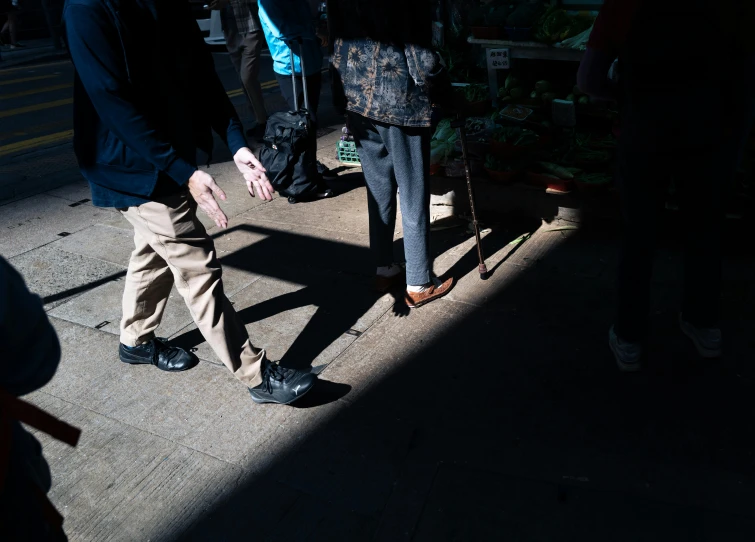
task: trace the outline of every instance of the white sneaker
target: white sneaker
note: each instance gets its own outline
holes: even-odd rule
[[[621,371],[632,372],[637,371],[641,369],[641,359],[643,354],[642,347],[639,343],[634,343],[625,341],[618,337],[613,326],[609,329],[609,345],[615,357],[618,366]]]
[[[680,327],[683,333],[689,337],[693,343],[700,356],[707,359],[712,359],[721,357],[722,353],[722,337],[721,330],[716,328],[698,328],[683,319],[682,313],[679,316]]]

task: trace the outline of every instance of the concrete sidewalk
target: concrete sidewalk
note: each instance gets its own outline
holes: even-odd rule
[[[477,278],[473,238],[461,227],[434,234],[437,273],[452,273],[460,282],[447,298],[410,313],[394,297],[371,294],[366,195],[357,169],[342,172],[337,199],[291,206],[282,197],[266,204],[250,198],[230,163],[210,167],[230,200],[222,205],[231,219],[227,230],[210,229],[224,266],[226,290],[256,343],[288,366],[326,366],[315,391],[294,407],[254,405],[243,387],[221,366],[203,341],[179,295],[174,290],[159,333],[197,350],[204,363],[188,373],[166,374],[149,367],[126,367],[117,360],[120,299],[133,237],[129,226],[115,211],[93,207],[83,181],[0,207],[0,253],[22,272],[31,288],[42,296],[63,346],[63,360],[53,383],[31,396],[33,402],[84,431],[76,450],[40,435],[54,477],[51,498],[63,515],[70,540],[175,540],[384,541],[575,540],[751,541],[755,535],[755,477],[753,473],[754,301],[752,248],[728,252],[725,293],[727,357],[719,362],[701,363],[676,328],[679,247],[664,241],[655,280],[654,334],[646,370],[636,375],[618,374],[605,342],[612,315],[612,285],[617,253],[612,223],[591,224],[577,211],[556,207],[517,217],[488,214],[484,243],[492,277],[484,283]],[[321,158],[332,165],[336,131],[320,139]],[[495,189],[483,186],[481,198],[491,208]]]

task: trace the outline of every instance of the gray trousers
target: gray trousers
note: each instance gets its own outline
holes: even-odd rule
[[[397,188],[400,193],[404,246],[408,286],[417,286],[429,283],[431,279],[432,266],[429,243],[430,221],[429,159],[431,134],[429,128],[411,128],[386,124],[349,112],[349,127],[354,135],[368,190],[368,202],[370,233],[370,245],[378,266],[390,266],[393,262],[393,241],[397,211]]]
[[[262,30],[239,35],[233,16],[224,21],[224,34],[229,55],[234,67],[239,75],[246,95],[250,102],[257,122],[261,124],[266,123],[268,118],[261,86],[259,81],[260,63],[260,56],[265,42]]]

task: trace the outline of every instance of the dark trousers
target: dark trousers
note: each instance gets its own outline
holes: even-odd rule
[[[390,266],[393,262],[393,241],[397,212],[397,191],[400,190],[400,196],[407,278],[407,285],[422,286],[431,281],[432,264],[429,239],[430,219],[429,159],[431,133],[429,128],[410,128],[381,123],[354,113],[349,113],[349,127],[354,135],[368,190],[368,201],[370,244],[377,266]]]
[[[302,153],[299,161],[294,167],[294,178],[298,179],[296,184],[310,184],[320,186],[324,185],[321,176],[317,170],[317,139],[314,133],[310,139],[308,149]],[[322,79],[321,72],[307,77],[307,89],[310,109],[309,110],[314,130],[317,131],[317,115],[321,90]],[[286,76],[276,73],[276,78],[279,84],[282,95],[291,110],[294,110],[294,91],[291,76]],[[303,82],[301,77],[297,77],[297,97],[300,108],[304,108],[304,101]]]
[[[252,106],[256,121],[261,124],[267,123],[267,116],[262,89],[259,80],[260,58],[264,42],[264,36],[262,31],[249,32],[243,35],[233,35],[233,29],[226,29],[227,46],[231,60],[240,77],[245,92]]]
[[[721,157],[720,152],[703,148],[671,151],[632,150],[629,145],[620,145],[618,170],[624,227],[622,251],[618,271],[618,311],[615,331],[625,341],[642,342],[647,335],[650,304],[650,288],[657,233],[671,178],[678,194],[684,233],[684,267],[682,312],[686,320],[698,327],[717,327],[719,319],[719,301],[721,285],[723,208],[724,191],[735,171],[732,162],[725,164],[716,159]]]

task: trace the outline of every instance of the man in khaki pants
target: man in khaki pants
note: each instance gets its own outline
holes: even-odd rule
[[[269,201],[273,191],[262,167],[247,146],[240,121],[215,72],[212,60],[187,3],[173,5],[166,11],[154,0],[130,3],[127,10],[114,5],[115,0],[68,0],[63,14],[69,49],[76,70],[74,92],[74,146],[83,176],[89,181],[94,205],[118,208],[135,229],[135,248],[130,261],[123,300],[120,359],[128,364],[152,364],[165,371],[184,371],[197,365],[198,357],[155,336],[173,283],[177,286],[203,336],[231,372],[248,387],[255,403],[291,403],[311,389],[316,379],[311,373],[282,368],[266,359],[264,351],[252,346],[245,328],[223,292],[222,273],[212,240],[196,216],[198,206],[221,227],[227,227],[227,219],[214,198],[226,198],[211,176],[196,167],[197,148],[211,154],[213,129],[234,152],[234,160],[251,193]]]

